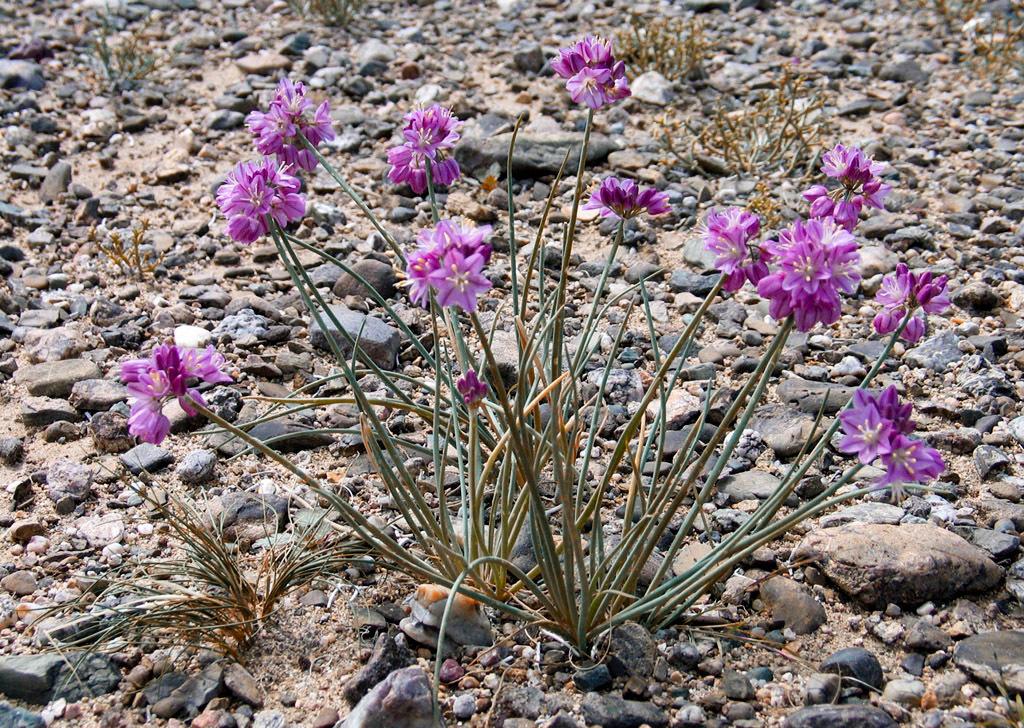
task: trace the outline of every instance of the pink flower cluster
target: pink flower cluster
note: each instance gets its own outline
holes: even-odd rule
[[[302,218],[305,213],[305,200],[300,193],[301,187],[300,181],[287,171],[287,167],[279,165],[269,158],[263,158],[259,161],[239,163],[218,189],[215,200],[228,221],[227,232],[232,239],[243,244],[250,244],[268,233],[268,220],[272,219],[281,227]]]
[[[770,314],[777,319],[782,319],[792,314],[799,331],[809,331],[816,323],[831,324],[839,319],[841,312],[840,293],[854,293],[860,280],[858,246],[852,235],[829,218],[821,220],[797,221],[791,228],[781,231],[777,240],[766,242],[766,248],[777,265],[776,270],[761,279],[757,285],[758,294],[769,300]]]
[[[300,135],[314,146],[336,138],[331,122],[329,102],[324,100],[311,115],[313,104],[306,96],[305,86],[301,83],[294,83],[283,77],[266,112],[255,110],[248,115],[246,122],[255,139],[255,145],[260,154],[276,156],[279,162],[293,169],[314,170],[317,164],[316,156],[300,141]]]
[[[456,381],[456,388],[466,405],[472,408],[478,405],[486,397],[488,390],[486,383],[480,380],[478,375],[474,370],[468,369],[465,374]]]
[[[170,431],[170,420],[161,412],[164,402],[175,397],[185,413],[192,417],[197,413],[191,402],[205,405],[205,401],[197,389],[189,386],[189,380],[198,379],[208,383],[225,383],[233,381],[222,369],[225,363],[223,356],[210,347],[205,350],[182,349],[173,344],[164,344],[155,348],[150,358],[125,362],[121,368],[121,379],[127,386],[130,396],[129,432],[144,441],[156,444],[161,442]]]
[[[600,184],[583,207],[584,210],[598,210],[602,217],[610,217],[614,219],[627,219],[635,217],[645,212],[652,216],[664,215],[670,211],[667,195],[653,188],[641,188],[632,180],[621,180],[614,178],[606,178]]]
[[[559,50],[559,56],[551,61],[551,68],[566,81],[566,87],[574,103],[582,103],[594,110],[631,96],[624,62],[615,60],[610,41],[591,36],[587,36],[571,46]]]
[[[418,236],[418,247],[407,259],[407,275],[410,285],[410,298],[419,305],[428,306],[432,290],[440,306],[454,306],[468,312],[476,311],[478,296],[491,288],[492,284],[483,274],[483,270],[490,260],[491,246],[484,241],[491,231],[490,226],[464,227],[454,220],[440,220],[434,229],[423,229]]]
[[[461,173],[458,163],[448,154],[460,137],[458,132],[462,124],[449,109],[436,104],[427,108],[415,110],[405,116],[406,123],[403,132],[404,142],[388,151],[388,161],[392,166],[387,177],[394,184],[408,184],[416,194],[423,194],[427,189],[427,166],[429,162],[433,184],[448,186],[458,179]]]
[[[838,416],[845,434],[839,446],[842,451],[856,455],[862,463],[869,464],[879,458],[887,471],[878,481],[879,487],[894,486],[905,483],[925,483],[941,475],[945,468],[940,454],[920,440],[907,437],[915,428],[915,423],[911,420],[912,404],[900,402],[895,386],[890,385],[877,396],[861,388],[855,392],[851,406]]]
[[[884,200],[891,190],[890,186],[882,183],[878,176],[884,170],[884,166],[875,162],[860,149],[839,144],[824,155],[821,170],[826,176],[839,182],[839,187],[831,191],[824,185],[814,185],[802,194],[810,204],[810,216],[818,219],[831,218],[850,232],[857,224],[861,210],[866,206],[882,210]]]
[[[732,207],[721,211],[713,211],[708,214],[703,229],[703,237],[706,249],[715,255],[715,266],[724,274],[722,289],[729,292],[737,291],[748,281],[755,286],[769,273],[768,265],[771,255],[765,247],[755,242],[760,230],[760,219],[754,214],[742,208]]]
[[[929,271],[918,274],[911,272],[905,263],[899,263],[894,274],[884,278],[875,299],[883,305],[883,309],[875,318],[873,322],[875,330],[881,334],[888,334],[897,329],[903,319],[910,313],[920,309],[921,314],[910,317],[901,334],[901,338],[911,343],[916,343],[924,335],[926,328],[926,314],[941,314],[949,307],[950,301],[945,292],[947,277],[942,275],[935,279]]]

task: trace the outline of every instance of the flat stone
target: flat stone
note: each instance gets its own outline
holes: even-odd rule
[[[271,75],[276,71],[289,69],[292,64],[292,59],[277,52],[264,51],[242,57],[235,62],[244,73],[258,75]]]
[[[15,381],[24,385],[31,395],[67,399],[76,383],[84,380],[101,378],[102,374],[96,363],[86,359],[69,359],[58,361],[41,363],[20,368],[15,372]]]
[[[807,535],[792,555],[794,559],[817,559],[824,574],[843,591],[869,608],[883,608],[891,603],[913,608],[927,601],[947,601],[969,592],[983,591],[998,585],[1003,571],[982,551],[954,533],[930,524],[905,524],[898,526],[878,524],[855,524],[815,531]]]
[[[798,635],[811,634],[828,621],[824,606],[816,600],[808,587],[783,576],[774,576],[760,585],[760,596],[771,610],[773,621],[782,623]]]
[[[674,95],[671,83],[660,73],[656,71],[648,71],[634,78],[630,83],[630,89],[633,97],[645,103],[657,106],[664,106],[670,103]]]
[[[82,417],[66,400],[47,397],[27,397],[22,400],[20,410],[20,419],[26,426],[35,427],[44,427],[55,422],[78,422]]]
[[[951,365],[961,359],[965,354],[959,350],[959,339],[956,334],[950,331],[945,331],[924,341],[904,354],[903,360],[912,366],[929,369],[938,373],[942,373]]]
[[[796,377],[791,377],[780,383],[776,389],[776,393],[780,400],[788,404],[793,404],[805,414],[816,415],[825,402],[824,414],[829,415],[834,414],[847,404],[855,391],[854,387],[845,386],[807,380]]]
[[[114,512],[98,515],[83,516],[75,520],[75,527],[84,537],[89,545],[94,548],[102,548],[107,545],[119,541],[123,535],[125,527],[123,519]]]
[[[74,703],[84,697],[103,695],[113,691],[121,680],[120,673],[107,655],[76,653],[5,656],[0,659],[0,691],[8,697],[36,704],[45,704],[62,698]]]
[[[79,411],[95,412],[108,410],[115,405],[128,399],[128,389],[118,381],[103,379],[88,379],[77,382],[73,385],[69,399],[70,403]]]
[[[823,661],[820,667],[821,672],[838,674],[844,679],[844,683],[859,690],[872,689],[881,689],[884,679],[882,668],[876,656],[864,648],[858,647],[851,647],[838,650]]]
[[[16,707],[4,702],[0,702],[0,725],[4,728],[45,728],[46,723],[41,715]]]
[[[399,725],[405,728],[436,728],[433,717],[433,706],[431,686],[428,676],[421,667],[413,666],[394,671],[372,689],[366,696],[362,698],[345,720],[340,728],[394,728]]]
[[[905,514],[903,508],[888,503],[876,502],[861,502],[841,509],[835,512],[822,517],[820,521],[821,528],[830,528],[856,522],[863,523],[896,525],[900,523]]]
[[[262,707],[264,702],[262,693],[256,680],[244,667],[236,663],[230,663],[224,669],[223,676],[224,686],[231,695],[249,705],[258,708]]]
[[[44,202],[52,201],[58,199],[61,195],[67,191],[72,179],[72,168],[70,164],[64,161],[60,161],[48,170],[42,182],[39,192],[40,200]]]
[[[719,491],[729,496],[729,503],[735,503],[747,500],[766,500],[777,490],[781,480],[772,474],[758,470],[751,470],[724,477],[719,482],[718,487]]]
[[[138,475],[144,472],[149,473],[159,472],[174,462],[174,457],[170,452],[156,445],[143,442],[120,456],[121,463],[134,475]]]
[[[578,165],[582,133],[570,132],[559,132],[540,135],[520,134],[517,138],[512,167],[513,175],[520,178],[536,178],[556,174],[561,166],[566,150],[571,149],[567,170],[575,170]],[[502,133],[487,137],[466,136],[455,146],[455,158],[463,168],[472,172],[485,171],[495,163],[503,169],[506,164],[511,133]],[[610,138],[601,135],[592,135],[586,159],[590,165],[599,163],[618,147]]]
[[[977,679],[982,681],[997,689],[1017,695],[1024,694],[1024,631],[1015,630],[990,631],[971,636],[957,643],[953,656],[954,662],[962,669]]]
[[[826,704],[802,708],[788,715],[783,723],[783,728],[895,728],[899,724],[883,710],[866,704],[834,705]]]
[[[381,319],[370,317],[341,305],[335,305],[330,307],[341,329],[337,328],[332,320],[324,316],[324,325],[346,355],[351,355],[352,348],[349,338],[358,339],[359,346],[377,366],[387,370],[394,369],[401,342],[399,331]],[[310,327],[309,334],[310,343],[321,350],[330,351],[327,335],[314,320]],[[343,332],[349,333],[347,338]]]
[[[607,728],[638,728],[644,725],[654,728],[664,728],[669,725],[669,717],[664,711],[649,702],[628,700],[612,695],[603,695],[593,692],[585,694],[581,709],[584,719],[588,725],[594,724]]]
[[[399,644],[392,635],[382,634],[377,637],[370,657],[360,670],[345,683],[343,690],[344,698],[352,705],[356,705],[375,686],[396,670],[409,666],[414,663],[414,654],[403,644]]]

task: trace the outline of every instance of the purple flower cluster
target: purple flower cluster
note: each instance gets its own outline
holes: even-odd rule
[[[223,356],[210,347],[204,350],[182,349],[172,344],[164,344],[155,348],[150,358],[125,362],[121,368],[121,379],[127,386],[130,396],[129,432],[144,441],[156,444],[161,442],[170,431],[170,420],[161,412],[164,401],[175,397],[186,414],[193,417],[197,412],[191,402],[206,405],[199,391],[189,385],[190,380],[197,379],[210,383],[224,383],[233,381],[222,369],[225,363]]]
[[[664,215],[670,211],[667,195],[654,188],[640,188],[633,180],[620,180],[616,178],[605,178],[591,196],[589,200],[584,206],[583,210],[598,210],[601,216],[616,219],[627,219],[635,217],[645,212],[652,216]]]
[[[315,156],[300,140],[300,136],[316,147],[322,142],[334,139],[335,135],[331,122],[329,102],[325,100],[310,114],[314,104],[306,96],[305,86],[301,83],[294,83],[287,78],[282,78],[267,111],[254,110],[246,117],[247,126],[254,136],[256,149],[263,155],[276,155],[278,161],[294,170],[300,168],[311,172],[318,162]]]
[[[433,184],[448,186],[458,179],[461,173],[458,163],[447,154],[461,137],[458,132],[463,124],[452,113],[450,109],[435,104],[427,108],[415,110],[405,116],[406,123],[403,132],[404,142],[388,151],[388,160],[392,167],[388,175],[389,180],[396,184],[408,184],[416,194],[423,194],[427,189],[427,165],[429,161]]]
[[[216,193],[217,204],[228,220],[227,231],[230,237],[239,243],[250,244],[268,232],[268,218],[283,226],[302,217],[305,212],[305,200],[300,193],[301,186],[298,179],[271,159],[264,158],[256,162],[242,162],[231,172]]]
[[[772,256],[766,248],[755,241],[760,231],[760,219],[754,214],[742,208],[732,207],[721,211],[713,211],[709,213],[703,227],[703,237],[706,249],[715,255],[715,266],[724,274],[722,289],[731,292],[739,290],[746,280],[755,286],[769,273],[768,264]]]
[[[480,380],[478,375],[474,370],[468,369],[463,376],[456,381],[456,388],[466,405],[470,407],[475,407],[486,397],[488,389],[486,384]]]
[[[591,36],[587,36],[571,46],[560,50],[558,57],[551,61],[551,68],[566,81],[566,87],[574,103],[582,103],[594,110],[626,98],[631,94],[625,72],[625,63],[615,59],[610,41]]]
[[[911,343],[916,343],[923,335],[926,329],[926,314],[941,314],[949,307],[950,301],[945,292],[948,277],[940,276],[935,279],[930,271],[917,274],[910,271],[906,264],[899,263],[894,274],[884,278],[875,299],[882,304],[883,309],[875,318],[873,323],[876,331],[881,334],[887,334],[897,329],[903,319],[910,313],[920,309],[922,313],[910,318],[901,334],[901,338]]]
[[[790,228],[780,232],[778,239],[766,242],[766,249],[777,264],[776,270],[762,278],[756,286],[760,295],[769,300],[771,316],[780,320],[792,314],[799,331],[809,331],[816,323],[833,324],[841,315],[840,293],[852,294],[860,281],[858,246],[852,235],[829,218],[821,220],[798,221]]]
[[[861,210],[866,206],[882,210],[884,200],[891,190],[890,186],[882,183],[878,176],[885,167],[875,162],[860,149],[838,144],[824,155],[821,170],[826,176],[839,182],[839,187],[830,191],[825,185],[813,185],[802,194],[810,204],[810,217],[820,219],[831,218],[851,232],[857,224]]]
[[[491,288],[492,284],[483,274],[483,268],[489,263],[492,247],[484,241],[491,231],[491,226],[464,227],[454,220],[440,220],[435,228],[421,230],[418,237],[418,247],[407,259],[407,274],[410,284],[410,299],[423,306],[428,306],[432,290],[440,306],[455,306],[467,312],[476,311],[477,297]]]
[[[891,385],[877,395],[861,389],[854,393],[852,405],[839,416],[845,436],[838,445],[842,451],[856,455],[861,463],[868,464],[879,458],[887,472],[877,481],[880,487],[894,487],[906,483],[925,483],[938,477],[945,469],[940,453],[920,440],[907,436],[915,429],[915,423],[911,420],[912,404],[901,404],[895,386]]]

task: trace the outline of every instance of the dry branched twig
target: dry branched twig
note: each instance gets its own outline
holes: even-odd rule
[[[750,211],[758,215],[762,220],[765,229],[772,230],[778,229],[782,222],[782,217],[780,208],[775,199],[771,196],[768,184],[763,180],[758,182],[755,188],[755,193],[750,199],[747,206]]]
[[[154,71],[157,65],[156,59],[137,30],[129,32],[115,44],[110,41],[117,31],[108,13],[99,17],[99,23],[93,43],[93,51],[103,68],[108,81],[114,90],[119,90],[144,79]]]
[[[707,52],[708,45],[700,19],[669,18],[652,20],[632,12],[626,28],[618,33],[616,40],[616,48],[620,56],[630,68],[657,71],[670,80],[681,80],[691,77],[699,72]]]
[[[932,10],[941,16],[949,32],[966,43],[968,59],[980,70],[990,75],[1005,74],[1008,69],[1021,69],[1024,64],[1024,0],[1008,0],[1008,8],[990,12],[987,0],[918,0],[918,6]]]
[[[164,255],[154,250],[148,250],[144,247],[146,234],[150,226],[148,220],[143,219],[133,227],[127,237],[119,231],[108,232],[106,243],[99,236],[95,227],[90,229],[89,238],[109,260],[127,273],[134,275],[137,280],[142,280],[162,263]]]
[[[363,6],[363,0],[288,0],[288,4],[295,13],[304,16],[314,16],[326,24],[336,26],[345,26],[352,20],[354,16]]]
[[[142,562],[109,579],[106,588],[96,597],[88,593],[53,610],[50,616],[76,615],[70,622],[47,619],[38,623],[45,631],[43,642],[66,648],[73,646],[117,650],[148,637],[168,646],[206,647],[236,659],[278,609],[285,597],[317,580],[339,573],[359,553],[356,541],[343,538],[318,523],[273,542],[258,556],[244,556],[224,541],[223,526],[218,520],[202,516],[181,502],[160,503],[150,500],[158,515],[164,519],[184,551],[183,556]]]
[[[792,65],[785,65],[773,87],[751,103],[732,110],[721,101],[701,125],[668,117],[662,120],[662,141],[667,151],[688,167],[699,166],[709,171],[761,175],[781,171],[788,176],[811,162],[827,131],[827,121],[823,112],[824,101],[812,84],[810,76]]]

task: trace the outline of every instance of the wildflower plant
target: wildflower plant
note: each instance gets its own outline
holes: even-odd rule
[[[941,471],[937,453],[908,435],[906,405],[892,401],[896,391],[875,397],[870,387],[923,301],[908,298],[898,322],[859,388],[848,415],[826,422],[823,417],[771,496],[691,566],[673,574],[670,568],[682,548],[699,537],[704,511],[771,383],[789,334],[831,325],[838,319],[843,299],[856,294],[860,277],[857,237],[831,211],[798,222],[763,241],[761,221],[749,211],[727,210],[709,214],[703,236],[721,274],[667,352],[654,345],[639,402],[609,441],[598,436],[610,415],[612,375],[627,326],[620,324],[609,348],[600,335],[613,309],[655,334],[647,281],[609,291],[607,285],[627,219],[643,220],[669,211],[664,193],[610,177],[588,184],[587,149],[596,113],[628,95],[627,73],[608,42],[588,37],[562,50],[551,64],[586,117],[569,214],[561,233],[561,261],[556,273],[545,270],[539,257],[564,167],[556,177],[522,266],[512,173],[518,124],[513,132],[506,171],[509,206],[506,234],[512,283],[506,292],[492,286],[492,231],[448,219],[430,194],[434,223],[420,232],[414,247],[401,246],[341,174],[306,136],[296,138],[379,230],[406,276],[408,298],[428,311],[420,333],[346,262],[293,235],[263,201],[237,214],[261,218],[260,234],[273,242],[300,298],[320,328],[336,330],[341,340],[326,336],[338,371],[324,394],[313,385],[285,398],[261,398],[274,409],[257,421],[236,427],[193,399],[193,408],[280,466],[332,507],[384,564],[420,581],[444,586],[543,629],[580,653],[588,653],[605,632],[630,619],[660,628],[693,615],[719,581],[758,548],[835,505],[881,488],[920,489]],[[722,409],[714,377],[704,383],[704,400],[678,451],[669,455],[670,399],[682,384],[680,364],[693,353],[708,310],[724,294],[748,285],[768,301],[778,328],[754,370]],[[246,431],[257,423],[315,408],[341,405],[358,409],[360,438],[400,518],[391,530],[339,492]],[[423,377],[390,371],[374,361],[340,322],[298,256],[312,253],[363,283],[369,296],[401,332]],[[568,290],[582,206],[616,222],[607,259],[579,328],[566,329]],[[784,512],[787,499],[843,428],[850,465],[817,495]],[[402,143],[436,145],[417,149],[427,191],[434,189],[438,143],[457,127],[441,113]],[[864,463],[878,459],[887,473],[878,483],[855,479]],[[227,234],[236,238],[234,194],[217,195],[228,221]],[[400,432],[389,425],[395,412],[408,416]],[[609,506],[620,491],[624,499],[621,518]]]

